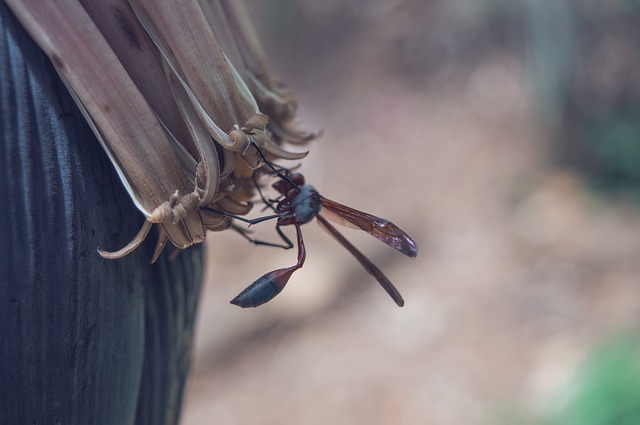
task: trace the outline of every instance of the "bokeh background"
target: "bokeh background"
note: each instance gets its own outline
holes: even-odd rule
[[[420,256],[412,261],[365,234],[347,229],[343,232],[391,278],[407,300],[400,310],[351,256],[312,222],[303,229],[309,258],[279,297],[258,309],[242,310],[227,302],[262,273],[295,263],[295,251],[253,246],[232,232],[213,234],[207,241],[208,271],[200,309],[192,372],[183,411],[183,425],[220,424],[431,424],[435,425],[504,424],[621,425],[640,424],[640,207],[640,2],[635,0],[295,0],[248,0],[273,68],[299,100],[301,121],[306,129],[322,129],[325,135],[314,143],[300,170],[328,198],[394,221],[418,240]],[[260,238],[278,240],[270,222],[253,228]]]

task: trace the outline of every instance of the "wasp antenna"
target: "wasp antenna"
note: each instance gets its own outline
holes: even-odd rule
[[[255,148],[260,158],[277,176],[286,181],[294,187],[298,189],[300,187],[284,174],[277,170],[273,164],[269,161],[266,158],[260,149],[256,142],[252,141],[251,143]]]

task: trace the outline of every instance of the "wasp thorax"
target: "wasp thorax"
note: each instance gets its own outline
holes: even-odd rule
[[[295,196],[291,202],[291,206],[293,210],[293,214],[298,220],[302,224],[310,222],[314,218],[316,217],[320,210],[321,206],[318,192],[310,185],[305,185],[300,188],[300,193],[296,196]]]

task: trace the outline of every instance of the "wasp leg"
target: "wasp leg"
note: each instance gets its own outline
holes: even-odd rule
[[[284,242],[284,244],[275,243],[256,239],[252,238],[248,235],[246,230],[241,228],[237,226],[232,225],[232,229],[236,231],[248,241],[257,245],[274,247],[286,249],[290,249],[294,246],[290,239],[286,236],[279,226],[276,226],[276,230],[279,235]]]
[[[259,195],[262,201],[265,205],[263,209],[260,211],[266,211],[264,210],[270,209],[276,212],[276,209],[272,203],[272,201],[267,199],[264,195],[257,181],[255,173],[252,176],[253,181]]]
[[[251,219],[228,213],[208,207],[202,209],[204,209],[213,212],[217,214],[235,219],[241,221],[250,225],[254,225],[259,223],[273,219],[279,218],[288,214],[290,214],[288,211]]]

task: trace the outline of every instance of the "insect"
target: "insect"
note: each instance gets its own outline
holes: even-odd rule
[[[295,226],[298,251],[297,263],[293,266],[274,270],[263,275],[246,288],[230,302],[244,308],[259,306],[271,300],[283,290],[293,273],[304,265],[306,252],[301,230],[301,225],[308,223],[315,218],[321,226],[358,260],[368,273],[372,275],[399,306],[404,306],[404,300],[396,288],[380,269],[376,266],[341,234],[329,221],[364,231],[411,258],[416,258],[418,251],[415,241],[406,233],[389,221],[335,202],[322,196],[311,185],[306,184],[302,174],[285,169],[279,171],[268,161],[262,157],[263,161],[275,172],[279,179],[273,186],[281,195],[275,206],[260,193],[265,204],[274,211],[273,215],[258,218],[253,220],[240,217],[232,217],[251,224],[255,224],[272,219],[277,219],[275,229],[286,245],[280,245],[252,239],[242,232],[243,236],[255,244],[277,246],[288,249],[294,246],[280,228],[286,226]]]

